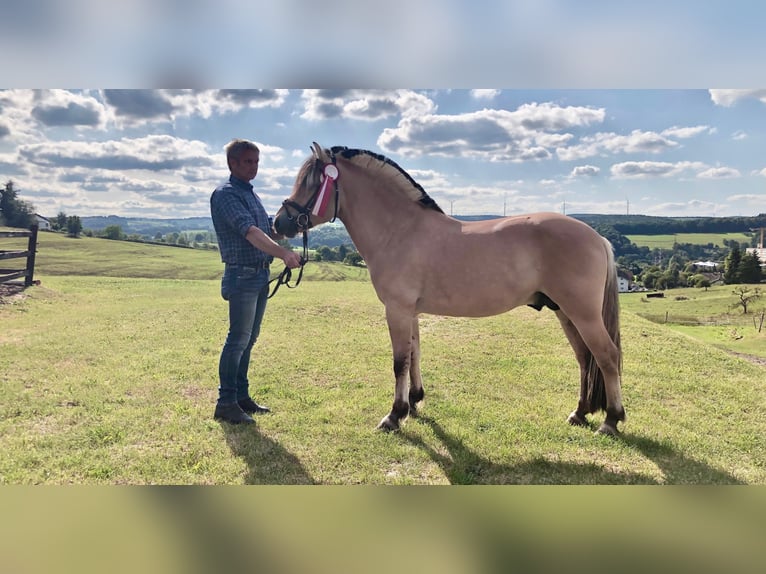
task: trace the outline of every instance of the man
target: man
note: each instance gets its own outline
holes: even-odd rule
[[[268,297],[269,265],[275,256],[292,269],[301,265],[300,255],[274,242],[281,237],[273,231],[271,222],[260,200],[250,183],[257,175],[260,151],[255,144],[246,140],[234,139],[225,147],[230,176],[228,181],[215,189],[210,198],[212,220],[217,235],[221,258],[225,265],[221,286],[221,295],[229,304],[229,331],[219,360],[219,396],[213,418],[235,424],[255,422],[250,414],[271,412],[269,408],[258,404],[249,395],[248,371],[252,348],[258,337]]]

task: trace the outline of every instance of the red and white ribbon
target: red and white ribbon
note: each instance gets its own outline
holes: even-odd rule
[[[337,167],[333,164],[326,164],[323,171],[324,179],[315,204],[311,214],[319,217],[323,216],[331,194],[330,189],[331,187],[337,179],[339,174]]]

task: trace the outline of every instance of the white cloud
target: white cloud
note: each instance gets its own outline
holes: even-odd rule
[[[679,144],[653,131],[643,131],[636,129],[628,135],[620,135],[613,133],[599,133],[581,138],[580,144],[569,147],[557,148],[556,152],[559,158],[564,161],[578,160],[600,155],[623,153],[659,153],[677,147]]]
[[[554,133],[602,122],[606,112],[602,109],[583,107],[563,107],[550,103],[522,105],[514,111],[502,109],[484,109],[479,111],[452,115],[441,114],[413,115],[402,118],[397,127],[384,129],[378,139],[378,145],[385,151],[410,156],[430,155],[471,157],[488,161],[521,161],[551,158],[551,147],[567,142],[571,138],[571,134]]]
[[[738,130],[732,134],[732,139],[736,141],[740,141],[748,138],[748,134],[742,130]]]
[[[613,177],[617,179],[635,179],[664,178],[677,177],[688,171],[699,171],[708,167],[704,163],[687,161],[674,163],[664,162],[642,161],[630,161],[616,164],[611,167],[610,171]]]
[[[706,131],[710,132],[710,126],[704,125],[698,125],[700,126],[688,127],[684,127],[674,126],[661,132],[662,136],[679,138],[682,139],[690,138],[700,134]]]
[[[309,120],[323,120],[339,118],[374,121],[400,115],[405,116],[430,114],[436,111],[436,107],[433,101],[422,94],[409,90],[358,90],[354,89],[322,90],[313,89],[303,91],[302,97],[305,108],[300,117]]]
[[[499,95],[501,91],[497,89],[474,89],[470,92],[472,97],[476,99],[492,99]]]
[[[727,107],[731,107],[741,100],[750,99],[756,99],[766,104],[766,89],[710,89],[709,92],[712,101],[717,105]]]
[[[216,162],[208,152],[206,144],[200,141],[186,140],[167,135],[149,135],[141,138],[126,138],[101,142],[62,141],[23,145],[19,147],[19,155],[25,161],[42,167],[83,167],[116,170],[174,170],[191,164],[202,165],[210,165]]]
[[[601,169],[596,166],[588,165],[584,165],[582,166],[578,166],[574,168],[571,173],[571,176],[576,177],[583,176],[592,177],[598,175]]]
[[[737,178],[741,176],[740,172],[736,169],[727,167],[717,167],[708,169],[697,174],[697,177],[703,179],[720,179]]]

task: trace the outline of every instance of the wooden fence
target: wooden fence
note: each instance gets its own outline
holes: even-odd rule
[[[6,260],[17,258],[26,258],[26,263],[25,268],[21,269],[10,269],[0,268],[0,283],[4,283],[19,278],[24,277],[24,283],[25,287],[31,286],[34,281],[34,270],[38,231],[38,224],[33,224],[29,230],[19,231],[4,231],[0,230],[0,239],[7,238],[28,237],[28,244],[26,250],[4,250],[0,249],[0,266]]]

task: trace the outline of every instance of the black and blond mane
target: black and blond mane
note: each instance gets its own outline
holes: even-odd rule
[[[394,180],[402,181],[404,185],[399,186],[412,200],[417,202],[429,209],[444,213],[438,205],[426,192],[421,185],[414,180],[408,173],[392,160],[380,154],[371,151],[358,149],[350,149],[344,146],[335,146],[330,149],[330,155],[339,156],[352,161],[358,165],[366,167],[375,164],[379,165],[382,171]]]

